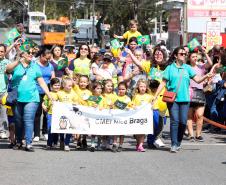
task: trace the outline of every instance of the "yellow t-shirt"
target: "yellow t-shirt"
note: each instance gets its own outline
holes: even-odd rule
[[[50,100],[49,99],[47,95],[45,95],[43,99],[44,105],[47,106],[48,112],[48,114],[52,114],[52,110],[53,102]],[[55,102],[56,100],[57,102],[58,98],[57,92],[50,92],[51,96]]]
[[[77,74],[85,75],[89,76],[90,72],[90,68],[91,60],[87,58],[86,58],[82,60],[79,58],[78,58],[74,60],[74,73]]]
[[[88,101],[87,101],[90,96],[92,95],[91,91],[90,91],[87,89],[80,89],[78,85],[75,85],[73,88],[74,92],[78,95],[79,100],[79,104],[81,105],[88,106]]]
[[[77,94],[72,90],[70,92],[66,92],[62,90],[61,89],[58,93],[57,91],[58,100],[61,102],[69,103],[78,104],[79,102],[79,98]]]
[[[136,37],[141,36],[141,33],[138,31],[133,32],[130,30],[126,31],[123,35],[123,38],[126,39],[127,39],[127,44],[128,44],[131,37]]]
[[[1,100],[2,106],[3,104],[6,109],[6,112],[8,116],[13,116],[13,114],[12,107],[4,104],[6,104],[7,96],[9,95],[5,94],[2,98]]]
[[[144,93],[146,94],[140,95],[142,94],[137,94],[134,96],[132,101],[133,105],[138,106],[139,106],[145,103],[151,103],[151,102],[154,98],[154,96],[150,94]]]
[[[115,93],[105,94],[107,93],[103,94],[103,108],[108,109],[110,108],[110,105],[113,105],[117,99],[117,95]]]
[[[121,101],[122,102],[127,104],[127,107],[125,108],[131,108],[132,104],[131,98],[126,95],[122,96],[117,96],[117,100]],[[116,106],[115,108],[117,108]]]

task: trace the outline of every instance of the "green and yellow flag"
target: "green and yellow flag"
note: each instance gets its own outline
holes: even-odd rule
[[[36,47],[37,45],[34,41],[28,38],[26,38],[26,39],[22,45],[20,46],[20,50],[25,52],[29,52],[30,49]]]
[[[6,32],[6,36],[7,40],[3,43],[7,45],[11,45],[14,41],[14,39],[20,36],[20,33],[16,30],[18,29],[15,28],[11,29],[7,34]]]
[[[58,60],[57,70],[61,70],[67,67],[68,67],[69,62],[68,64],[68,58],[65,58],[61,59],[59,62]]]
[[[99,104],[102,99],[101,97],[97,96],[91,96],[87,99],[90,101],[92,101],[96,103],[97,104]]]
[[[198,38],[193,38],[187,45],[189,49],[190,53],[191,52],[197,47],[201,45],[200,44],[197,39]]]
[[[117,49],[121,47],[121,45],[118,39],[114,39],[110,42],[112,47],[112,48]]]
[[[139,36],[137,37],[138,45],[146,45],[150,44],[151,40],[150,41],[150,36],[148,35],[142,35],[144,36]]]

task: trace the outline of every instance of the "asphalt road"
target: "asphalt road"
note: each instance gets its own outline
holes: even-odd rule
[[[203,134],[205,142],[201,143],[184,140],[183,146],[181,151],[175,154],[169,153],[169,147],[170,141],[168,135],[167,127],[165,133],[166,137],[165,142],[167,144],[166,148],[159,150],[153,150],[149,149],[144,153],[139,153],[135,151],[135,141],[130,137],[126,138],[124,147],[125,151],[118,153],[113,153],[110,151],[97,151],[93,153],[88,151],[77,151],[74,144],[71,145],[71,152],[60,151],[59,149],[50,151],[45,150],[45,142],[34,143],[35,153],[28,153],[24,151],[15,151],[7,148],[7,140],[0,140],[0,184],[11,185],[67,185],[71,184],[88,185],[92,184],[99,185],[148,185],[152,184],[165,185],[226,185],[226,179],[225,173],[226,169],[226,131],[219,134],[211,134],[207,133]]]

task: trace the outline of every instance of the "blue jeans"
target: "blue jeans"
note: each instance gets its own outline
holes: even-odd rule
[[[57,145],[58,139],[58,134],[56,133],[51,133],[51,129],[52,115],[50,114],[45,115],[47,116],[47,126],[48,136],[47,145],[52,147],[52,143],[53,144]]]
[[[26,144],[28,145],[32,143],[32,137],[34,126],[34,120],[37,108],[38,108],[38,104],[37,102],[33,102],[25,103],[18,102],[16,106],[15,107],[15,132],[17,140],[17,143],[22,143],[23,135],[24,132],[25,136]]]
[[[153,110],[153,134],[149,134],[147,137],[147,141],[148,145],[152,145],[156,139],[156,138],[160,136],[163,129],[163,118],[160,116],[159,111],[160,110]]]
[[[176,102],[172,103],[167,103],[168,111],[169,109],[170,119],[170,128],[171,142],[171,146],[180,146],[181,143],[183,138],[184,133],[186,129],[187,119],[188,118],[189,102]]]

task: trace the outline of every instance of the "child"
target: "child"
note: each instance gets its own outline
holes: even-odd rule
[[[52,133],[54,134],[51,134],[51,130],[52,112],[52,101],[45,95],[43,99],[43,101],[42,106],[43,110],[47,112],[47,126],[48,132],[47,149],[48,149],[52,148],[54,143],[54,148],[57,144],[58,138],[58,134]],[[55,100],[59,99],[58,98],[57,92],[59,91],[61,86],[60,84],[60,80],[57,78],[52,78],[50,82],[51,93],[50,91],[51,97]]]
[[[94,98],[93,100],[89,100],[89,106],[97,108],[99,108],[103,107],[102,100],[103,98],[101,94],[102,92],[102,84],[99,82],[94,82],[92,86],[92,94]],[[95,151],[95,135],[92,135],[91,138],[91,146],[90,151],[93,152]],[[100,150],[101,138],[99,135],[98,138],[97,150]],[[96,97],[96,101],[95,99]]]
[[[137,37],[141,35],[141,34],[138,30],[137,32],[138,24],[137,20],[130,20],[129,24],[130,30],[126,31],[123,35],[123,36],[114,35],[114,38],[122,39],[126,39],[127,41],[127,45],[128,43],[130,38],[133,37]]]
[[[72,90],[73,82],[73,81],[70,77],[66,76],[62,78],[62,90],[61,90],[57,92],[58,100],[61,102],[76,104],[80,103],[79,102],[79,98],[77,94]],[[66,134],[65,142],[64,139],[64,134],[62,134],[60,135],[61,143],[61,150],[64,146],[64,150],[66,151],[70,151],[69,143],[70,143],[71,134]]]
[[[139,106],[146,103],[151,103],[151,102],[154,98],[154,96],[150,94],[150,90],[149,90],[147,81],[143,79],[139,79],[137,83],[137,87],[135,89],[135,96],[133,98],[132,102],[134,106]],[[145,135],[136,135],[137,142],[136,149],[139,152],[145,152],[145,149],[143,148],[144,138],[145,140]]]
[[[8,122],[9,124],[9,139],[10,143],[8,147],[11,148],[13,148],[14,147],[16,142],[15,139],[15,119],[13,113],[12,106],[10,106],[6,105],[7,94],[5,94],[2,98],[1,100],[0,98],[0,103],[2,106],[3,104],[6,109]]]
[[[74,88],[75,93],[78,95],[79,99],[79,104],[84,106],[88,106],[88,100],[89,98],[92,94],[90,90],[89,89],[89,80],[88,76],[84,75],[79,76],[78,85],[74,85],[73,90]],[[80,135],[76,135],[77,141],[77,148],[80,148],[81,146],[85,149],[87,149],[87,146],[86,135],[83,135],[83,138],[81,143],[81,139]]]
[[[157,101],[154,103],[153,108],[153,124],[154,132],[153,134],[149,134],[147,138],[147,142],[149,147],[152,148],[156,148],[164,147],[165,145],[160,138],[163,128],[163,122],[164,117],[159,114],[161,114],[159,108],[161,104],[160,105],[161,99],[161,97],[159,96]],[[150,94],[154,96],[158,87],[160,83],[159,81],[155,80],[150,80],[149,85],[150,90],[151,90]],[[166,106],[165,104],[165,108],[166,110]],[[162,109],[161,112],[163,111]]]
[[[108,80],[104,80],[103,85],[103,108],[106,109],[112,109],[114,108],[114,104],[117,99],[117,95],[113,92],[114,88],[113,81],[109,79]],[[111,144],[110,137],[103,136],[103,144],[104,148],[106,147],[107,149],[111,149]],[[107,137],[109,141],[107,144]]]
[[[124,82],[120,82],[118,85],[118,92],[117,101],[120,102],[124,103],[124,104],[123,108],[122,106],[119,105],[117,106],[116,102],[114,107],[117,108],[123,109],[124,106],[124,110],[127,107],[129,107],[131,103],[131,99],[126,95],[127,89],[126,83]],[[120,135],[120,137],[118,149],[117,148],[117,136],[114,136],[114,139],[112,148],[112,152],[116,152],[116,151],[120,152],[122,151],[122,147],[124,139],[124,136],[122,135]]]
[[[98,74],[102,59],[102,58],[101,54],[97,53],[96,53],[93,58],[91,62],[92,63],[91,66],[90,77],[91,81],[95,80],[99,80],[101,77],[100,78]]]

